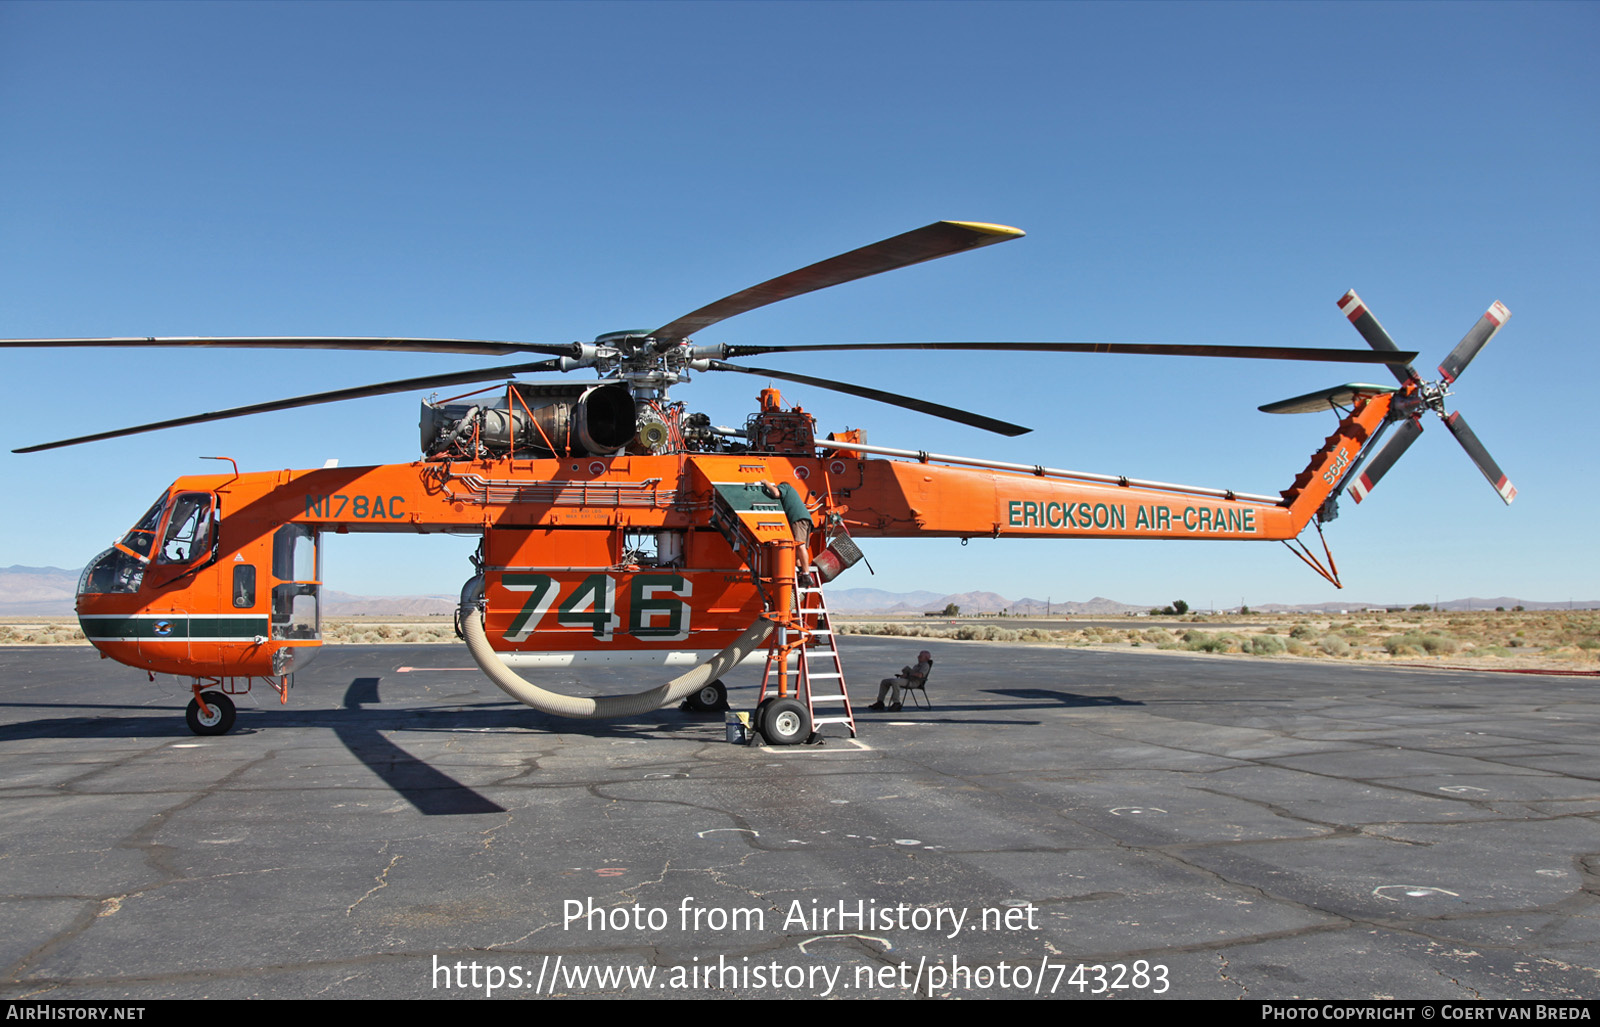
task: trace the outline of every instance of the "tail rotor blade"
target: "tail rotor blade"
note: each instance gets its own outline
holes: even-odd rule
[[[1358,504],[1362,502],[1381,479],[1406,450],[1424,432],[1417,419],[1409,419],[1399,424],[1394,435],[1350,485],[1349,492]]]
[[[709,366],[711,370],[731,371],[789,381],[855,396],[931,415],[1008,436],[1016,436],[1030,432],[1029,428],[971,412],[915,398],[857,385],[784,371],[738,365],[719,360],[710,360]]]
[[[1355,292],[1351,289],[1338,302],[1339,308],[1373,349],[1382,352],[1394,352],[1400,349]],[[1409,364],[1403,365],[1389,364],[1391,372],[1403,384],[1419,377]]]
[[[1505,503],[1510,506],[1516,495],[1516,490],[1468,425],[1458,410],[1444,418],[1446,425]]]
[[[1469,363],[1510,318],[1511,313],[1501,302],[1495,301],[1450,353],[1437,369],[1447,383],[1454,382]]]

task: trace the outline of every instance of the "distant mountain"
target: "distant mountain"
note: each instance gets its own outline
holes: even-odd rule
[[[1443,600],[1438,603],[1440,609],[1451,612],[1488,611],[1503,608],[1508,611],[1519,605],[1530,611],[1600,608],[1600,600],[1548,602],[1531,601],[1510,597],[1487,598],[1474,598]],[[1266,613],[1326,613],[1346,611],[1382,610],[1394,608],[1408,609],[1416,602],[1431,602],[1427,600],[1379,602],[1370,602],[1347,600],[1334,600],[1311,604],[1248,604],[1251,611]]]
[[[0,616],[64,616],[73,614],[76,590],[80,572],[51,567],[33,567],[18,565],[0,569]]]
[[[51,567],[19,566],[0,568],[0,616],[72,616],[75,612],[75,596],[80,572]],[[456,608],[459,599],[453,595],[437,595],[390,597],[366,597],[324,588],[322,595],[324,616],[425,616],[437,614],[448,615]]]
[[[1102,597],[1096,597],[1086,602],[1059,602],[1053,601],[1047,602],[1029,598],[1016,601],[1009,609],[1015,615],[1035,616],[1050,615],[1121,615],[1145,612],[1152,608],[1152,604],[1130,604]]]
[[[994,613],[1012,606],[1011,600],[992,592],[981,591],[946,595],[914,612],[941,610],[952,603],[959,607],[963,614],[980,613]]]
[[[1029,598],[1012,600],[993,592],[981,591],[953,594],[927,592],[895,593],[874,589],[830,589],[827,594],[829,608],[834,612],[856,615],[877,614],[911,616],[942,610],[953,602],[963,614],[997,613],[1003,610],[1018,616],[1069,615],[1106,615],[1140,612],[1150,609],[1149,605],[1129,604],[1099,597],[1086,602],[1050,602]]]
[[[874,613],[894,611],[917,612],[932,608],[942,608],[941,593],[922,591],[903,593],[894,593],[872,588],[827,588],[826,597],[830,611],[841,613]]]
[[[954,604],[965,614],[1008,612],[1020,616],[1062,615],[1077,616],[1139,613],[1164,604],[1130,604],[1098,596],[1088,601],[1043,601],[1032,598],[1013,600],[987,590],[950,594],[929,591],[893,592],[870,588],[828,589],[828,608],[838,614],[918,616]],[[79,571],[17,565],[0,569],[0,616],[72,616]],[[452,594],[400,596],[361,596],[324,588],[323,613],[328,616],[381,616],[404,617],[448,615],[456,608],[458,597]],[[1543,602],[1506,597],[1472,598],[1441,601],[1439,605],[1449,611],[1511,609],[1519,604],[1529,610],[1598,609],[1600,600]],[[1411,606],[1407,601],[1381,603],[1333,600],[1314,604],[1249,604],[1255,612],[1319,613]]]
[[[454,613],[460,597],[452,595],[431,595],[388,597],[374,597],[360,596],[324,588],[322,594],[324,616],[382,616],[401,617],[447,615]]]

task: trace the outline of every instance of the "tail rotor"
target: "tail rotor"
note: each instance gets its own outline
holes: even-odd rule
[[[1425,381],[1411,365],[1388,365],[1402,387],[1392,404],[1391,419],[1400,423],[1396,433],[1364,468],[1357,466],[1350,474],[1350,493],[1359,504],[1422,432],[1421,418],[1429,409],[1439,416],[1503,501],[1510,505],[1517,491],[1459,412],[1447,412],[1444,404],[1450,388],[1474,358],[1510,318],[1510,311],[1497,300],[1462,338],[1438,368],[1442,381]],[[1340,310],[1375,351],[1398,351],[1398,347],[1353,290],[1339,300]]]

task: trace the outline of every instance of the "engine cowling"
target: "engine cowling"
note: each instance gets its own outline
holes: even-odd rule
[[[526,458],[608,455],[628,444],[637,433],[637,407],[626,385],[616,382],[593,384],[544,384],[512,382],[502,400],[495,405],[422,403],[420,427],[421,444],[424,457],[482,458],[508,456]]]

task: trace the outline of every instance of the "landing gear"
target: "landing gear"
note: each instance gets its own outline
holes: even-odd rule
[[[793,745],[802,743],[810,737],[812,730],[811,717],[807,706],[798,699],[786,697],[766,700],[758,706],[756,716],[756,728],[770,745]]]
[[[705,685],[685,698],[682,708],[690,712],[704,713],[721,712],[729,709],[727,701],[727,690],[722,680],[718,679]]]
[[[226,694],[216,691],[206,691],[190,701],[186,711],[186,721],[191,731],[196,735],[209,736],[222,735],[228,732],[236,721],[236,706]],[[207,708],[206,712],[202,712],[200,702],[202,698]]]

